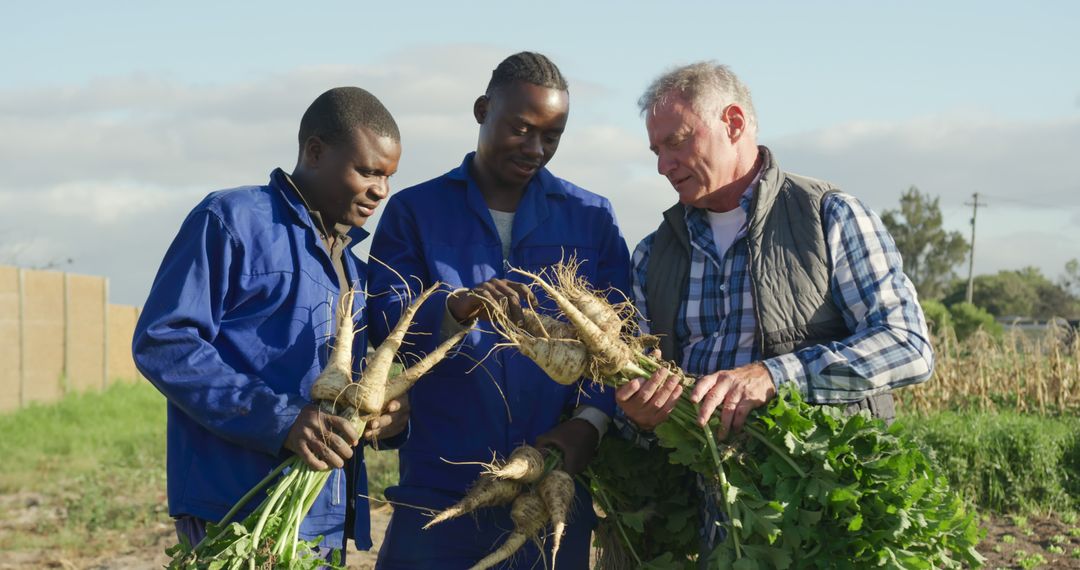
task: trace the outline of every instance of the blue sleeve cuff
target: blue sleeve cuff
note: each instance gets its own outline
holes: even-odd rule
[[[797,385],[799,391],[802,395],[807,395],[808,374],[806,367],[797,353],[790,353],[764,360],[763,363],[771,375],[775,387],[778,391],[782,383],[793,382]]]

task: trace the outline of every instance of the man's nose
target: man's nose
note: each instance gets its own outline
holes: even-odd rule
[[[544,151],[540,136],[538,135],[527,137],[522,147],[522,151],[531,158],[542,159],[544,154]]]
[[[659,174],[666,177],[673,171],[676,166],[676,162],[664,152],[660,152],[657,157],[657,169]]]
[[[380,179],[375,183],[373,184],[370,190],[374,197],[380,201],[386,198],[390,192],[389,180],[385,177]]]

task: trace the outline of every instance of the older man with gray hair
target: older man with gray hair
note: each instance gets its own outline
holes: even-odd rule
[[[751,411],[772,399],[782,383],[792,383],[811,404],[845,404],[852,413],[862,408],[887,421],[894,419],[892,389],[925,381],[932,371],[933,357],[925,320],[912,285],[903,272],[900,254],[880,219],[857,199],[826,182],[782,171],[769,148],[757,145],[757,121],[749,90],[725,65],[705,61],[673,69],[653,81],[639,101],[659,173],[667,178],[677,193],[679,202],[664,212],[660,227],[639,244],[633,256],[634,298],[644,319],[643,330],[660,337],[662,357],[677,362],[685,371],[699,377],[690,398],[700,404],[699,421],[702,426],[717,411],[721,419],[720,438],[740,429]],[[669,416],[683,389],[663,369],[649,379],[637,379],[616,391],[616,401],[634,427],[646,435]],[[702,488],[705,495],[705,554],[724,537],[713,489]]]

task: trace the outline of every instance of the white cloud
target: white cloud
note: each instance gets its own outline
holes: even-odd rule
[[[976,192],[989,207],[978,211],[975,273],[986,273],[1035,265],[1050,277],[1056,276],[1069,258],[1078,256],[1080,239],[1080,162],[1074,157],[1080,145],[1080,117],[1037,122],[970,116],[939,116],[898,123],[854,123],[780,139],[771,144],[784,168],[834,182],[878,211],[898,207],[900,194],[912,184],[932,196],[938,196],[948,229],[969,235],[972,194]]]
[[[384,101],[399,121],[405,146],[400,170],[391,185],[398,189],[447,172],[476,144],[477,129],[470,110],[505,50],[478,45],[420,47],[400,52],[374,64],[361,66],[314,66],[289,70],[254,81],[203,85],[146,75],[98,79],[84,84],[45,89],[0,91],[0,166],[6,175],[0,182],[0,261],[39,266],[72,258],[71,271],[110,276],[113,301],[141,304],[162,255],[184,215],[205,194],[216,189],[265,182],[272,167],[291,169],[296,157],[296,130],[300,115],[313,98],[329,87],[350,84],[365,86]],[[1068,258],[1080,256],[1072,245],[1077,242],[1080,163],[1072,156],[1080,145],[1080,118],[1038,123],[946,115],[899,123],[860,121],[768,142],[785,168],[838,183],[878,210],[894,207],[901,192],[912,184],[942,199],[942,206],[966,233],[962,202],[979,190],[994,204],[994,196],[1047,203],[1061,210],[1050,227],[1031,210],[1011,204],[1016,216],[987,223],[977,270],[995,271],[990,259],[1017,266],[1035,264],[1053,276]],[[569,128],[552,166],[554,173],[612,199],[630,247],[656,227],[662,210],[675,201],[674,192],[658,174],[634,107],[606,86],[570,76],[574,101]]]

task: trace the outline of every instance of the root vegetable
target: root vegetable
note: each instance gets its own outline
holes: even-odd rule
[[[399,320],[387,337],[372,354],[367,363],[364,373],[364,381],[360,383],[359,401],[357,407],[362,413],[375,414],[381,412],[386,401],[387,386],[395,357],[403,342],[406,333],[418,309],[441,285],[436,283],[423,291],[403,312]]]
[[[542,478],[537,485],[537,492],[543,501],[549,514],[553,529],[552,568],[556,567],[555,562],[568,519],[571,506],[575,492],[573,478],[566,472],[555,468]]]
[[[563,385],[571,385],[578,381],[586,372],[589,362],[589,354],[584,344],[580,341],[572,339],[548,339],[524,337],[517,342],[516,346],[520,352],[537,364],[552,380]]]
[[[576,339],[576,331],[572,324],[555,318],[548,315],[537,313],[531,309],[525,307],[522,311],[524,319],[523,326],[524,330],[534,337],[549,339]]]
[[[579,269],[580,263],[572,259],[567,262],[555,265],[551,271],[554,278],[553,283],[571,303],[602,330],[610,335],[619,335],[623,329],[631,320],[623,314],[630,312],[629,303],[622,303],[614,306],[605,299],[594,294],[589,283],[579,275]]]
[[[548,514],[543,502],[536,494],[530,492],[520,495],[514,502],[511,509],[511,517],[515,526],[514,530],[503,544],[496,550],[472,566],[470,570],[485,570],[492,567],[509,558],[529,540],[538,538],[540,532],[548,522]]]
[[[541,276],[519,269],[512,270],[529,278],[542,287],[557,304],[563,313],[575,327],[579,339],[585,344],[593,358],[594,377],[604,377],[613,376],[635,361],[635,356],[629,346],[619,338],[618,333],[605,331],[577,307],[560,289],[549,284]]]
[[[559,338],[554,334],[566,334],[567,330],[573,331],[573,325],[544,315],[540,315],[528,309],[523,310],[525,317],[524,330],[516,325],[507,313],[498,307],[494,307],[491,314],[493,324],[510,344],[535,363],[550,377],[559,384],[570,385],[578,381],[587,370],[590,359],[586,346],[574,337],[571,331],[569,337]]]
[[[423,358],[396,376],[390,378],[387,384],[384,398],[387,402],[401,396],[426,373],[446,356],[450,349],[456,346],[472,329],[463,329],[447,339]]]
[[[524,486],[516,481],[483,476],[477,482],[469,491],[461,501],[441,512],[424,526],[425,530],[437,524],[484,507],[497,506],[509,503],[519,496]]]
[[[334,401],[340,398],[347,402],[353,402],[348,393],[350,385],[355,386],[352,380],[353,346],[353,339],[355,331],[352,308],[355,293],[351,289],[342,294],[338,309],[338,319],[334,342],[325,368],[316,379],[312,387],[311,394],[312,400],[325,400]]]
[[[539,450],[529,445],[522,445],[514,450],[503,465],[492,465],[489,469],[489,474],[498,479],[504,479],[518,481],[529,484],[538,481],[545,473],[544,457]]]

